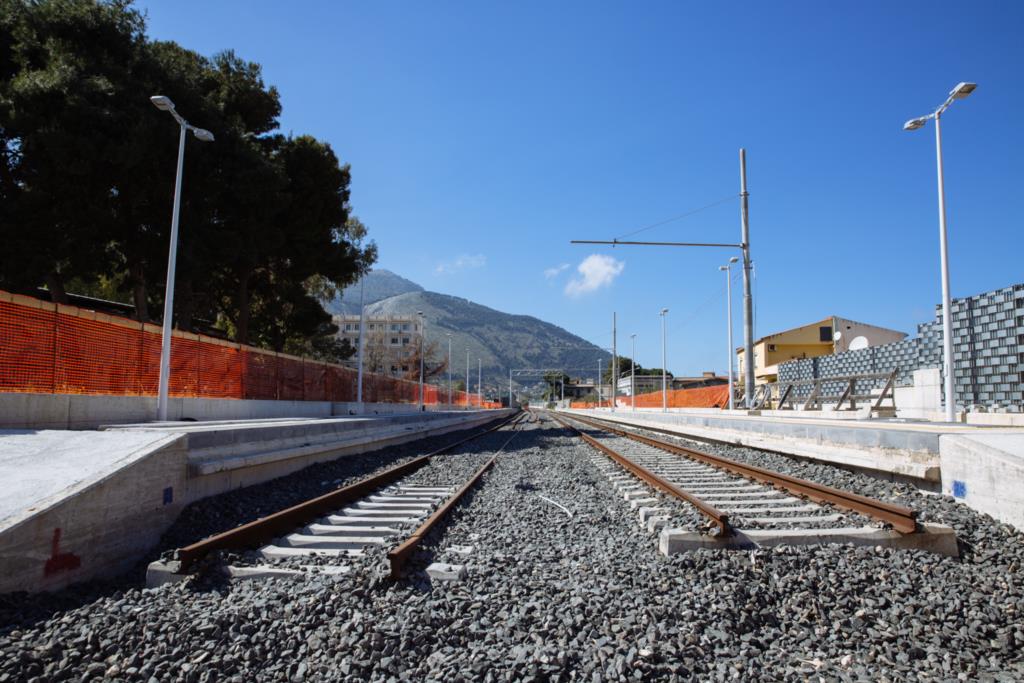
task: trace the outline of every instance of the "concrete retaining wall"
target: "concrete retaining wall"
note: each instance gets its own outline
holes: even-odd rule
[[[94,429],[104,425],[140,423],[156,419],[156,397],[15,393],[0,393],[0,429]],[[319,401],[240,400],[226,399],[171,398],[168,406],[169,420],[189,419],[198,421],[256,419],[299,417],[322,418],[337,415],[359,414],[359,404]],[[407,414],[421,411],[417,404],[393,403],[364,403],[363,414],[376,415]],[[443,405],[426,406],[427,411],[458,409]]]
[[[1024,433],[988,432],[967,436],[943,435],[940,439],[940,457],[942,473],[942,491],[969,506],[1024,531]]]

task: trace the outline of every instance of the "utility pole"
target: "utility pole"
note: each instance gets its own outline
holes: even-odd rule
[[[425,410],[424,381],[424,349],[425,327],[424,315],[422,311],[417,312],[420,323],[420,353],[419,388],[419,397],[420,411]]]
[[[478,383],[477,387],[478,391],[478,407],[482,408],[482,383],[481,378],[482,360],[478,358]]]
[[[364,339],[364,317],[365,312],[364,303],[364,289],[365,273],[360,279],[360,318],[359,322],[358,353],[358,373],[357,394],[358,414],[364,414],[363,397],[363,361]]]
[[[740,157],[741,189],[741,236],[743,267],[744,308],[744,340],[745,372],[744,376],[745,384],[745,405],[748,410],[752,408],[755,382],[754,372],[756,365],[753,354],[753,301],[751,287],[751,273],[752,263],[750,255],[749,220],[745,149],[741,148],[739,153]]]
[[[662,412],[667,412],[667,373],[666,350],[666,315],[669,309],[663,308],[660,313],[662,320],[662,408]]]
[[[619,372],[619,367],[617,353],[617,323],[616,312],[613,312],[613,327],[612,331],[613,343],[612,351],[613,355],[613,369],[611,375],[612,388],[611,393],[611,412],[615,411],[617,395],[617,383]]]
[[[601,390],[603,378],[602,370],[603,366],[603,359],[599,358],[598,361],[598,377],[597,381],[598,407],[601,407],[602,395],[602,390]]]
[[[631,395],[632,411],[636,411],[635,396],[636,398],[635,377],[635,369],[636,365],[635,360],[635,346],[636,334],[631,334],[632,347],[631,352]]]
[[[453,406],[452,366],[452,353],[451,349],[452,337],[451,333],[446,333],[448,340],[448,397],[449,411]]]
[[[510,367],[509,374],[509,398],[508,407],[512,409],[513,393],[513,387],[512,370]]]

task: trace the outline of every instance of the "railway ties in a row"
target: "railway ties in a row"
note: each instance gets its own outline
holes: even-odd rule
[[[392,579],[401,576],[405,564],[427,535],[494,464],[498,456],[514,437],[522,423],[537,421],[534,415],[520,413],[486,430],[347,486],[179,549],[175,561],[151,563],[146,582],[151,586],[184,578],[197,561],[216,550],[253,550],[255,562],[222,566],[221,571],[231,578],[300,578],[310,573],[343,574],[351,570],[349,561],[386,549]],[[430,485],[410,482],[412,475],[434,458],[450,452],[481,437],[508,427],[511,433],[498,448],[483,452],[492,455],[464,481]],[[461,570],[458,565],[436,563],[437,574],[446,576]],[[465,548],[450,548],[460,556]]]
[[[778,545],[815,545],[834,543],[920,549],[953,556],[959,555],[954,530],[941,524],[919,523],[913,510],[681,446],[576,415],[560,414],[555,418],[609,458],[595,460],[640,518],[640,524],[658,535],[659,550],[668,555],[697,549],[751,548]],[[706,525],[681,522],[678,502],[686,503],[705,517]]]

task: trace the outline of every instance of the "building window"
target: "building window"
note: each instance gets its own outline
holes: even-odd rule
[[[402,324],[402,331],[409,331],[409,325],[407,322],[406,324]]]
[[[398,330],[399,332],[399,325],[397,324],[392,324],[391,327],[391,331],[397,332]]]
[[[833,342],[832,326],[820,326],[819,329],[819,338],[821,342]]]
[[[776,345],[774,344],[768,344],[766,349],[770,352],[775,352],[776,350]]]
[[[409,344],[410,342],[410,338],[408,337],[403,337],[402,340],[402,344],[405,345]]]
[[[398,345],[399,341],[400,340],[396,337],[397,338],[391,338],[391,344],[394,345]]]
[[[402,367],[402,371],[404,372],[408,372],[409,367],[407,365],[403,365]]]

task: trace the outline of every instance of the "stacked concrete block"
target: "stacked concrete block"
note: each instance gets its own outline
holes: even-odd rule
[[[980,405],[989,408],[1023,408],[1024,404],[1024,284],[952,301],[953,360],[955,371],[955,395],[959,408]],[[942,367],[943,348],[941,307],[936,307],[936,320],[918,325],[918,337],[890,344],[816,358],[790,361],[779,364],[779,382],[870,373],[890,372],[894,368],[899,367],[898,383],[906,383],[915,369]],[[822,389],[825,394],[840,393],[835,388],[838,383],[827,383]],[[799,398],[807,396],[811,388],[801,387],[793,394]],[[856,389],[861,394],[870,383],[865,382]],[[881,380],[870,382],[877,388]]]

